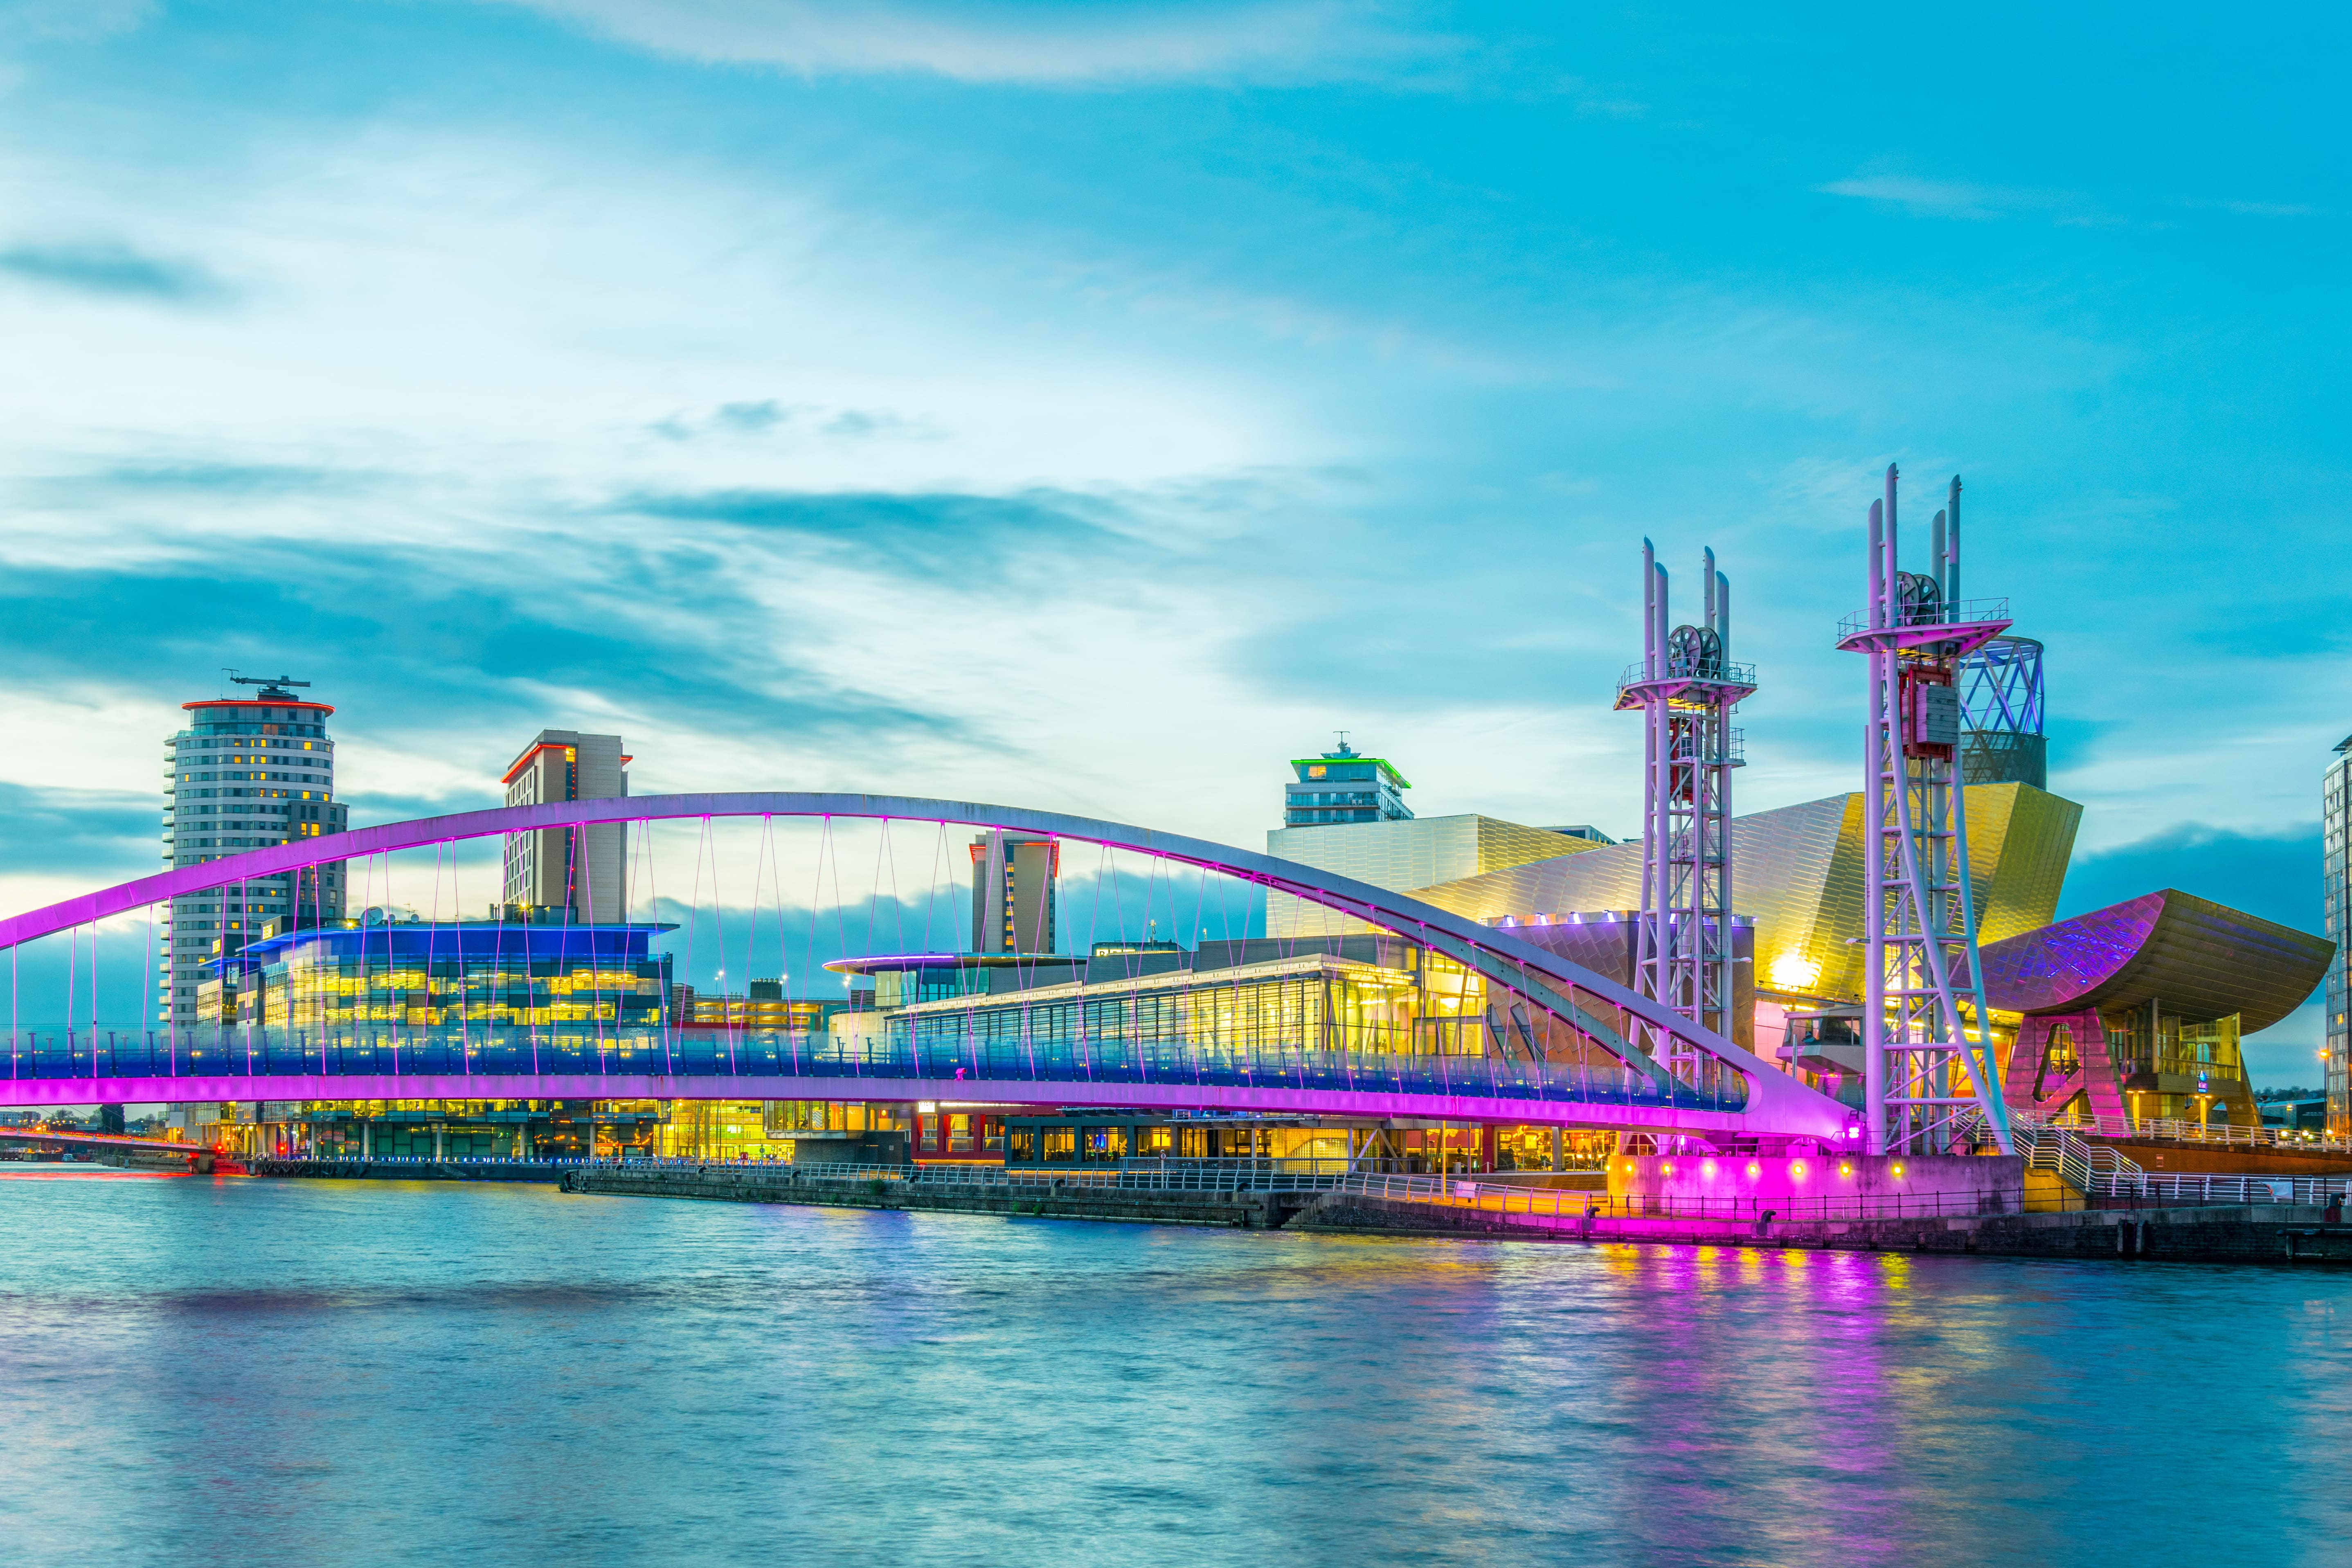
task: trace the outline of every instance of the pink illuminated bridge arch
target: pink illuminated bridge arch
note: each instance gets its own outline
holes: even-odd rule
[[[1171,833],[1051,812],[917,797],[796,792],[728,792],[625,797],[509,806],[388,824],[265,847],[136,879],[0,920],[0,950],[205,890],[322,864],[513,833],[606,823],[728,818],[852,819],[933,823],[1033,834],[1121,849],[1221,874],[1333,910],[1438,951],[1551,1011],[1647,1078],[1665,1082],[1664,1068],[1577,998],[1579,992],[1679,1038],[1736,1072],[1746,1083],[1745,1109],[1702,1119],[1753,1131],[1843,1139],[1846,1108],[1772,1068],[1730,1040],[1600,974],[1509,934],[1403,895],[1270,856]]]

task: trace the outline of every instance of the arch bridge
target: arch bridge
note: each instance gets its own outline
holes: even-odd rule
[[[1540,947],[1402,895],[1262,854],[1168,833],[1056,813],[942,800],[842,794],[751,792],[641,796],[513,806],[412,820],[265,847],[136,879],[0,921],[1,950],[262,877],[528,831],[736,818],[935,824],[1098,846],[1312,902],[1395,935],[1480,977],[1494,1017],[1510,1016],[1475,1056],[1360,1049],[1300,1037],[1235,1039],[1139,1027],[1132,981],[1079,983],[1070,1007],[1028,1007],[1018,992],[969,1007],[866,1035],[469,1025],[320,1029],[257,1025],[206,1030],[18,1033],[12,1025],[0,1106],[215,1100],[629,1099],[984,1100],[1001,1103],[1301,1112],[1837,1141],[1853,1135],[1848,1110],[1667,1007]],[[1647,1035],[1672,1043],[1679,1077],[1635,1042]]]

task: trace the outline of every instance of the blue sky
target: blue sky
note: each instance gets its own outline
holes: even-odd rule
[[[874,787],[1081,810],[1251,845],[1272,819],[1282,763],[1343,726],[1405,767],[1418,810],[1631,826],[1637,735],[1609,698],[1635,646],[1638,548],[1653,536],[1685,583],[1710,542],[1737,584],[1742,655],[1759,664],[1741,805],[1764,808],[1851,786],[1860,672],[1830,635],[1858,597],[1859,525],[1879,466],[1901,461],[1921,503],[1955,469],[1969,481],[1971,593],[2002,594],[2050,650],[2054,787],[2088,807],[2069,911],[2170,882],[2305,926],[2317,923],[2316,773],[2351,724],[2336,579],[2345,419],[2343,13],[2328,9],[1904,7],[1786,19],[1754,8],[1271,4],[822,7],[782,0],[551,0],[259,5],[0,2],[0,485],[8,900],[16,904],[152,866],[156,740],[226,666],[289,668],[338,705],[345,793],[362,821],[476,803],[524,737],[549,723],[625,732],[638,787]]]

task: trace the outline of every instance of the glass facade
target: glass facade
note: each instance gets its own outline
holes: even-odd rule
[[[892,1056],[951,1067],[956,1077],[1183,1078],[1248,1084],[1274,1075],[1301,1086],[1640,1100],[1663,1091],[1559,1016],[1489,987],[1483,976],[1437,953],[1394,943],[1389,963],[1372,963],[1325,952],[1208,970],[1185,969],[1110,984],[1066,983],[916,1003],[885,1014],[883,1037]],[[1664,1091],[1696,1105],[1744,1102],[1745,1082],[1710,1060],[1700,1081]]]
[[[2336,947],[2324,984],[2326,1131],[2332,1137],[2352,1137],[2352,1026],[2347,1026],[2347,1006],[2352,1001],[2352,867],[2347,867],[2347,838],[2352,838],[2352,737],[2336,746],[2336,758],[2325,771],[2323,796],[2325,932]]]
[[[1159,977],[1123,987],[1049,986],[995,998],[918,1005],[893,1021],[918,1047],[1065,1045],[1116,1040],[1147,1047],[1184,1042],[1246,1055],[1286,1046],[1346,1053],[1481,1057],[1490,1043],[1483,978],[1438,956],[1421,952],[1416,969],[1393,969],[1323,955],[1201,974]]]
[[[247,1155],[346,1160],[572,1159],[655,1153],[671,1110],[667,1103],[652,1101],[476,1100],[361,1100],[305,1102],[260,1102],[252,1108],[227,1107],[215,1136],[232,1149]]]
[[[805,1033],[824,1028],[826,1019],[847,1007],[845,1003],[785,998],[781,981],[754,981],[747,994],[703,993],[685,984],[672,987],[672,1016],[677,1027],[743,1031],[783,1031]]]
[[[315,1031],[329,1037],[366,1032],[372,1026],[527,1027],[603,1025],[620,1031],[659,1027],[667,1018],[669,956],[649,952],[649,941],[663,926],[561,926],[490,921],[438,923],[338,921],[331,929],[303,928],[298,918],[273,923],[268,935],[216,960],[199,989],[199,1022]]]
[[[794,1158],[793,1130],[777,1124],[793,1119],[773,1117],[771,1103],[755,1100],[677,1100],[667,1104],[668,1119],[662,1131],[659,1151],[663,1155],[709,1160],[789,1160]],[[865,1110],[861,1107],[833,1107],[843,1111]]]
[[[2241,1017],[2235,1015],[2213,1020],[2189,1020],[2141,1009],[2106,1020],[2108,1051],[2124,1065],[2127,1112],[2135,1123],[2149,1120],[2179,1121],[2215,1125],[2260,1126],[2261,1118],[2241,1055]],[[2090,1121],[2087,1096],[2077,1096],[2064,1110],[2060,1121]],[[2070,1065],[2079,1053],[2070,1033],[2063,1048]]]
[[[993,1162],[1003,1160],[1005,1145],[1005,1108],[984,1109],[968,1105],[918,1106],[914,1117],[914,1157],[919,1162]]]

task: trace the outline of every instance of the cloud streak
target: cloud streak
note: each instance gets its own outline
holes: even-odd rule
[[[1066,7],[1001,5],[954,11],[941,5],[901,3],[844,6],[780,0],[495,0],[534,10],[619,42],[699,61],[771,66],[805,76],[912,75],[971,83],[1081,87],[1189,79],[1326,79],[1349,78],[1444,51],[1444,42],[1392,30],[1369,7],[1330,0],[1194,6],[1113,5]]]
[[[81,295],[186,306],[212,305],[229,299],[233,291],[212,272],[195,264],[150,256],[121,243],[23,245],[0,250],[0,273],[21,282]]]
[[[2059,192],[2013,188],[1887,174],[1856,175],[1816,187],[1818,193],[1899,206],[1912,216],[1981,221],[2026,214],[2055,212],[2074,199]]]

